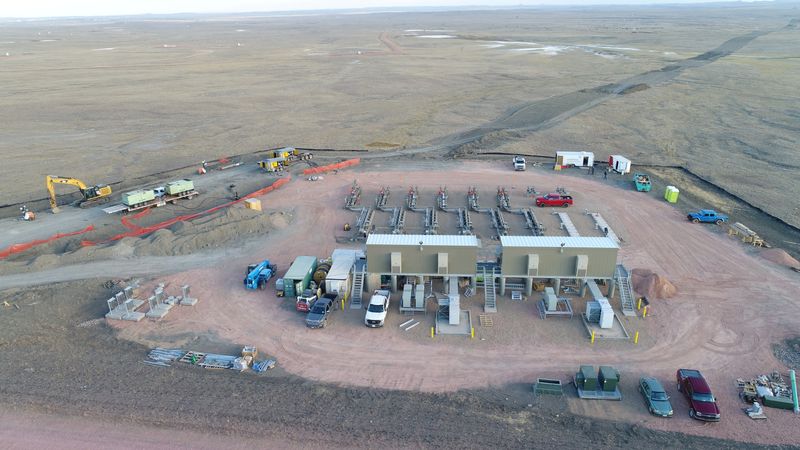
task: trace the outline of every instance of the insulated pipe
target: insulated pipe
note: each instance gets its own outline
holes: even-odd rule
[[[790,370],[790,377],[792,390],[793,404],[793,409],[795,414],[800,413],[800,407],[798,404],[798,395],[797,388],[796,375],[795,370]]]

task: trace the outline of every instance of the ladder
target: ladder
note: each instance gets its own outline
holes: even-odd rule
[[[362,305],[362,297],[365,274],[365,266],[363,261],[357,261],[354,267],[353,284],[352,293],[350,299],[350,309],[361,309]]]
[[[616,266],[615,277],[618,285],[622,311],[624,316],[637,316],[634,302],[634,296],[628,272],[626,268],[621,264]]]
[[[483,270],[484,288],[485,298],[484,311],[487,313],[493,313],[497,312],[496,302],[495,281],[495,272],[493,268],[488,276],[485,267]]]

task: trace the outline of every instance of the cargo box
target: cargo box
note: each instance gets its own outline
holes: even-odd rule
[[[170,182],[166,186],[166,190],[167,194],[172,195],[178,195],[183,193],[194,189],[193,181],[185,179]]]
[[[764,406],[781,409],[793,410],[793,400],[788,397],[782,397],[770,396],[768,395],[763,397],[763,402]]]
[[[137,190],[122,194],[122,203],[128,206],[132,206],[147,202],[155,199],[155,194],[153,190]]]

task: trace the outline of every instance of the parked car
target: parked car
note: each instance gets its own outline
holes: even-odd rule
[[[573,204],[573,200],[572,196],[556,193],[550,193],[546,195],[535,198],[535,203],[537,207],[554,206],[567,207]]]
[[[322,298],[316,301],[311,307],[306,317],[306,325],[310,328],[323,328],[327,325],[327,320],[335,304],[336,296],[335,294],[325,294]]]
[[[694,223],[714,223],[718,225],[728,221],[728,216],[723,214],[718,213],[713,210],[701,210],[697,212],[692,212],[687,215],[688,220]]]
[[[692,418],[703,421],[710,421],[714,422],[719,421],[721,417],[719,408],[709,386],[703,376],[698,370],[690,369],[679,369],[677,372],[677,385],[678,391],[682,392],[689,403],[690,407],[689,414]]]
[[[383,326],[388,311],[390,299],[390,292],[387,290],[375,290],[367,307],[367,310],[364,321],[366,326],[374,328]]]
[[[639,381],[639,390],[643,397],[650,413],[657,416],[666,417],[671,417],[673,414],[673,410],[667,394],[661,384],[656,378],[650,377],[642,377]]]
[[[513,165],[515,170],[518,171],[525,171],[526,169],[526,161],[524,157],[519,155],[513,157]]]

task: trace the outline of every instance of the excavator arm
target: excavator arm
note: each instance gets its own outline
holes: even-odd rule
[[[55,184],[65,184],[75,186],[79,189],[83,197],[83,199],[80,204],[81,207],[87,206],[96,203],[100,200],[107,201],[107,197],[111,195],[111,187],[107,185],[99,185],[91,187],[87,187],[85,183],[78,179],[69,177],[53,176],[46,176],[46,185],[49,196],[50,205],[53,213],[58,213],[59,209],[56,201]]]

